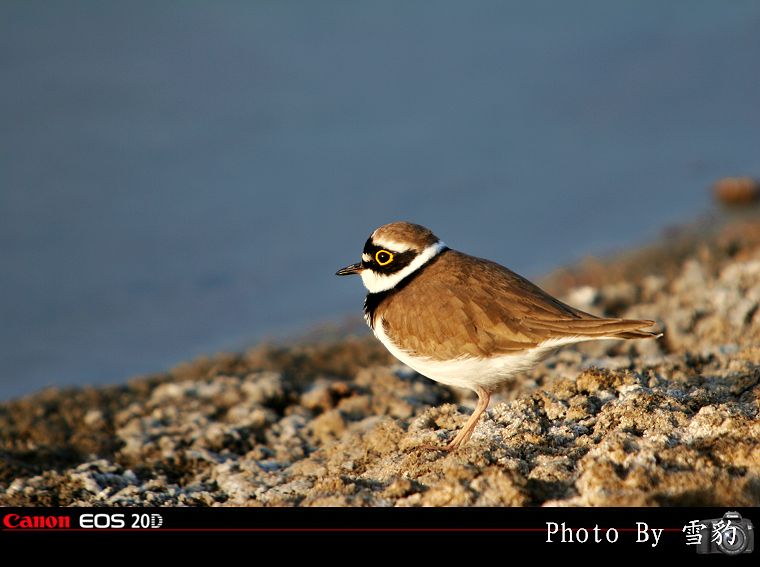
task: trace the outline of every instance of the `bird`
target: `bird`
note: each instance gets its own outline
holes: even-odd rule
[[[449,444],[442,446],[424,446],[448,452],[454,451],[468,441],[495,390],[531,368],[559,347],[588,340],[658,338],[662,333],[648,329],[655,325],[655,321],[598,317],[565,304],[522,276],[495,262],[451,249],[428,228],[409,222],[392,222],[374,230],[365,243],[360,261],[336,271],[337,276],[360,275],[367,292],[364,302],[364,317],[375,336],[393,356],[420,374],[445,385],[469,389],[477,394],[478,402],[470,418]]]

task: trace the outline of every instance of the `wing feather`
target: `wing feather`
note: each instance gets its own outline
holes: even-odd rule
[[[625,338],[656,337],[656,332],[641,330],[654,325],[654,321],[600,318],[567,305],[547,293],[531,282],[499,264],[469,256],[449,249],[438,256],[397,293],[391,294],[382,303],[380,310],[386,329],[400,348],[416,354],[424,353],[434,359],[444,360],[465,356],[485,357],[519,351],[537,346],[545,340],[572,337],[592,339],[604,337]]]

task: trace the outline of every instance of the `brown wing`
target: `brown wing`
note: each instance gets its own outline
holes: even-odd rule
[[[466,355],[482,357],[509,353],[536,346],[543,341],[552,338],[573,337],[598,338],[602,337],[633,338],[654,337],[656,333],[639,330],[655,323],[647,320],[603,319],[571,307],[554,298],[526,279],[498,264],[450,250],[443,253],[427,266],[398,293],[390,295],[380,307],[387,333],[391,333],[400,348],[415,353],[425,353],[435,359],[444,360]]]

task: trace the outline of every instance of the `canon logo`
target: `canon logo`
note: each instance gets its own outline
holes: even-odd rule
[[[3,516],[3,526],[12,529],[66,529],[71,527],[70,522],[70,517],[66,516],[45,516],[43,515],[29,516],[12,513]]]

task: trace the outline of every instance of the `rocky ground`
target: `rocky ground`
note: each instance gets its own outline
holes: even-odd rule
[[[336,505],[340,506],[601,505],[685,505],[760,506],[760,220],[749,215],[711,230],[709,222],[666,235],[663,242],[610,261],[590,260],[546,278],[545,287],[577,306],[600,314],[656,319],[666,333],[660,341],[604,342],[561,350],[497,398],[467,445],[453,455],[416,450],[423,443],[444,444],[462,426],[475,402],[469,395],[448,390],[399,366],[371,337],[285,347],[260,346],[241,354],[223,354],[182,365],[164,374],[137,379],[118,387],[44,392],[0,405],[0,505]]]

